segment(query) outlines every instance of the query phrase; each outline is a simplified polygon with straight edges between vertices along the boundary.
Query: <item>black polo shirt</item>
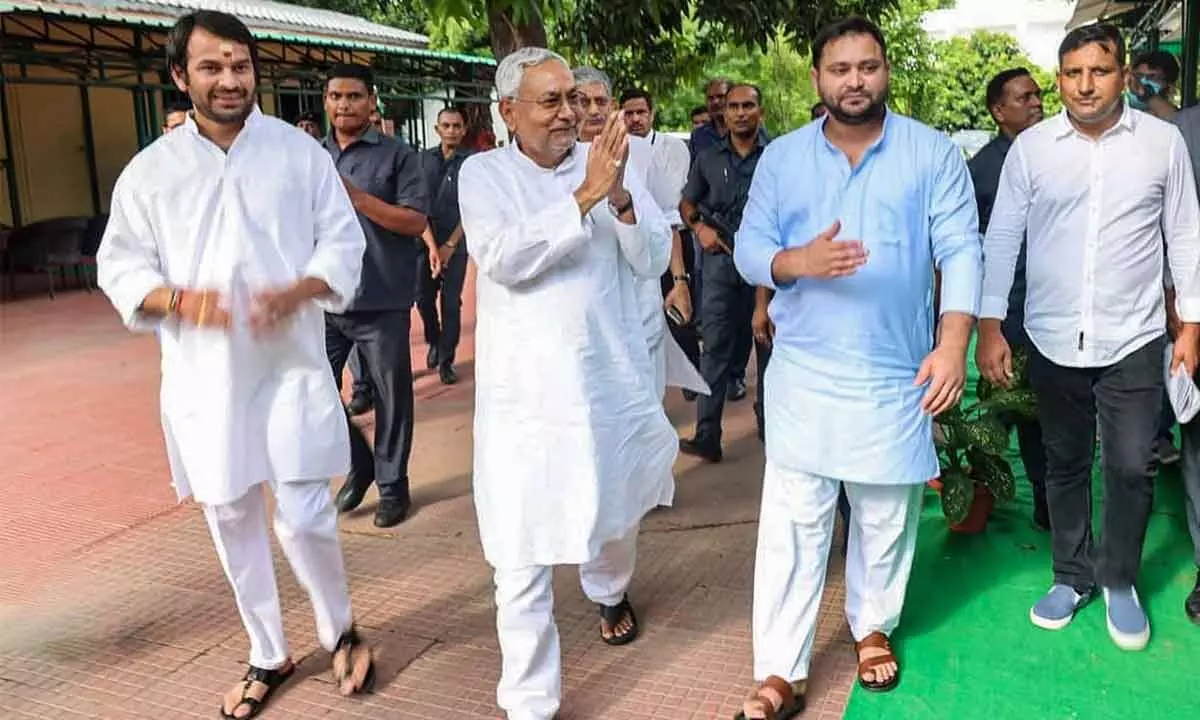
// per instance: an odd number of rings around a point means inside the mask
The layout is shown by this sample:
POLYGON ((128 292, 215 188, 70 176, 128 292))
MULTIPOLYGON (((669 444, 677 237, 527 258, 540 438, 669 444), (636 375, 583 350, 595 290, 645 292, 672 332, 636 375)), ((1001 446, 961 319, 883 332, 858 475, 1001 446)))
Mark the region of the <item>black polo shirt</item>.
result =
MULTIPOLYGON (((1002 169, 1007 155, 1013 143, 1012 139, 1001 133, 986 145, 968 161, 968 166, 975 190, 979 220, 980 232, 985 234, 989 223, 995 201, 1002 169)), ((1015 269, 1013 285, 1009 295, 1009 317, 1023 318, 1026 289, 1025 269, 1026 265, 1026 243, 1022 241, 1015 269)))
POLYGON ((740 156, 734 149, 728 137, 699 153, 692 166, 682 197, 695 205, 703 205, 710 211, 719 213, 736 232, 746 204, 753 175, 767 142, 765 135, 759 132, 754 149, 745 157, 740 156))
POLYGON ((458 177, 462 164, 471 152, 464 148, 456 148, 449 158, 445 157, 440 145, 422 152, 422 165, 425 176, 425 180, 430 196, 430 220, 436 244, 440 246, 446 243, 460 222, 460 214, 458 196, 458 177))
MULTIPOLYGON (((429 213, 429 201, 419 154, 408 144, 370 129, 342 151, 331 133, 322 142, 333 158, 337 171, 359 188, 390 204, 407 207, 425 214, 429 213)), ((422 245, 420 238, 399 235, 378 225, 359 212, 359 217, 366 239, 361 282, 355 298, 347 311, 408 310, 412 306, 415 296, 417 257, 422 245)))

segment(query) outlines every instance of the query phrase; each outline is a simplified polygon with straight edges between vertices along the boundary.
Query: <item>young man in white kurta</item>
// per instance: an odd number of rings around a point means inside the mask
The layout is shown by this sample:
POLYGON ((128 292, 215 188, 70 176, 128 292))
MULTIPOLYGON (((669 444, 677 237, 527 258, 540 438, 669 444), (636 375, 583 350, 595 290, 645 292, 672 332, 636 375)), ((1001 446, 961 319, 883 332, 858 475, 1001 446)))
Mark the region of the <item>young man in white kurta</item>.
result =
POLYGON ((275 500, 275 531, 293 569, 312 600, 321 644, 331 652, 352 628, 352 615, 328 478, 345 473, 349 465, 346 419, 324 355, 324 311, 339 312, 356 293, 365 243, 363 232, 329 156, 299 130, 261 113, 238 82, 253 87, 247 64, 253 41, 237 20, 214 12, 182 19, 171 37, 185 46, 178 73, 188 59, 231 64, 234 83, 227 88, 228 72, 213 93, 192 89, 197 115, 138 154, 120 175, 113 193, 110 219, 97 256, 99 283, 131 330, 158 330, 162 355, 161 416, 173 482, 181 500, 192 495, 201 505, 250 638, 250 665, 268 672, 290 668, 268 535, 263 483, 270 484, 275 500), (213 107, 212 93, 225 98, 245 97, 245 108, 213 107), (264 312, 279 323, 263 327, 264 312))
POLYGON ((470 157, 459 174, 462 224, 478 268, 477 351, 474 463, 474 493, 485 557, 495 569, 497 624, 503 667, 496 699, 511 720, 550 720, 559 708, 561 680, 558 633, 553 620, 552 566, 579 563, 584 593, 596 604, 611 607, 622 603, 633 571, 637 530, 642 516, 653 507, 671 503, 674 488, 669 472, 676 455, 675 434, 652 384, 649 354, 641 332, 640 313, 628 276, 658 277, 667 266, 670 230, 648 194, 634 178, 619 179, 625 151, 614 152, 608 133, 591 145, 576 144, 572 76, 560 56, 529 47, 507 57, 497 70, 497 85, 506 122, 520 139, 508 147, 470 157))

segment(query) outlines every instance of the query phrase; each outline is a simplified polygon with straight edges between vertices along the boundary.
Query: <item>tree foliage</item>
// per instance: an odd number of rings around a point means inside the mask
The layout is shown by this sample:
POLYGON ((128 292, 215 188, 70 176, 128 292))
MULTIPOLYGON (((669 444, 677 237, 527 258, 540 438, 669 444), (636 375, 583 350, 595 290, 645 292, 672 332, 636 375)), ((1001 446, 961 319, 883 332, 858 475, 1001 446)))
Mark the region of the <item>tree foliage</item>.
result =
POLYGON ((985 94, 988 82, 999 72, 1016 67, 1026 67, 1045 92, 1044 99, 1046 115, 1058 111, 1059 102, 1052 75, 1032 62, 1024 52, 1015 38, 1007 34, 980 30, 967 37, 957 37, 936 43, 934 50, 935 62, 934 70, 939 81, 932 86, 932 101, 925 109, 924 121, 947 132, 966 129, 995 130, 996 126, 986 106, 985 94))

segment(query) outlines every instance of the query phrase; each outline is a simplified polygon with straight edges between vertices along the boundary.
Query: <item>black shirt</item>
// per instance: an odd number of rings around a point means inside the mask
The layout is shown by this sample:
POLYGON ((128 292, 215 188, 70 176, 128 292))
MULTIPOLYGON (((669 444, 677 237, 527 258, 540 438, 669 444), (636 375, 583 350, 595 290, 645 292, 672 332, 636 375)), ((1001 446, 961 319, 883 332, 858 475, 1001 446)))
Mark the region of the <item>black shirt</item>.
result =
MULTIPOLYGON (((338 171, 360 189, 390 204, 407 207, 424 214, 429 213, 429 200, 419 154, 408 144, 379 133, 371 127, 359 138, 342 150, 331 132, 322 142, 332 157, 338 171)), ((418 237, 402 236, 378 225, 359 212, 359 217, 366 239, 361 282, 355 298, 347 311, 407 310, 412 306, 415 294, 417 259, 422 243, 418 237)))
POLYGON ((440 246, 446 243, 460 222, 460 214, 458 198, 458 176, 463 162, 472 153, 464 148, 456 148, 449 158, 444 157, 441 145, 422 152, 422 164, 426 183, 430 196, 430 220, 436 244, 440 246))
MULTIPOLYGON (((737 231, 747 201, 753 175, 767 142, 766 137, 760 132, 753 150, 745 157, 739 156, 728 137, 699 153, 694 160, 682 197, 698 207, 702 205, 707 211, 716 213, 724 219, 730 230, 737 231)), ((733 243, 733 237, 722 237, 726 242, 733 243)))
MULTIPOLYGON (((1012 139, 1001 133, 986 145, 972 158, 968 161, 968 168, 973 182, 976 195, 980 232, 985 233, 989 223, 996 197, 1001 173, 1006 156, 1012 145, 1012 139)), ((1016 264, 1013 285, 1009 295, 1009 317, 1023 318, 1026 287, 1025 273, 1026 261, 1026 244, 1022 242, 1016 264)))

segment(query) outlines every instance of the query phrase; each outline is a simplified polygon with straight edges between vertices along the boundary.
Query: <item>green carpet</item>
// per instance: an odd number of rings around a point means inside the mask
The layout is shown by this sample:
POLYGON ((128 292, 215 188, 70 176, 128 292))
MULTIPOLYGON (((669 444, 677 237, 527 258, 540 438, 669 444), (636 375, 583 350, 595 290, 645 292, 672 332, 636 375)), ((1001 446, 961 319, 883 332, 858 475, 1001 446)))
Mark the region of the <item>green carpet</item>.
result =
MULTIPOLYGON (((1153 626, 1149 648, 1137 654, 1117 650, 1107 635, 1103 600, 1087 605, 1068 628, 1054 633, 1034 627, 1027 618, 1030 607, 1052 584, 1049 536, 1031 528, 1032 502, 1027 480, 1018 476, 1016 501, 996 507, 985 533, 973 537, 949 533, 936 495, 927 491, 903 619, 894 637, 903 672, 901 684, 891 693, 875 695, 855 685, 844 717, 848 720, 887 718, 979 720, 1139 719, 1166 720, 1200 716, 1200 678, 1193 663, 1200 661, 1200 629, 1186 620, 1182 605, 1197 576, 1184 516, 1184 498, 1177 470, 1160 474, 1138 587, 1153 626)), ((1014 469, 1021 470, 1015 443, 1011 452, 1014 469)), ((1100 509, 1101 487, 1096 484, 1094 510, 1100 509)))

